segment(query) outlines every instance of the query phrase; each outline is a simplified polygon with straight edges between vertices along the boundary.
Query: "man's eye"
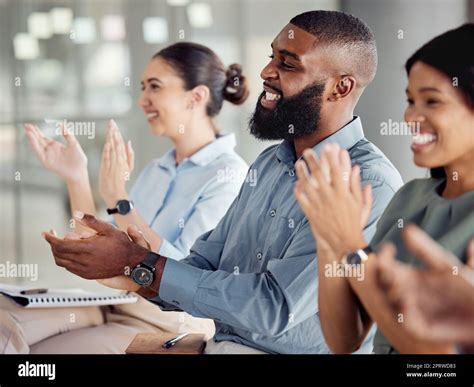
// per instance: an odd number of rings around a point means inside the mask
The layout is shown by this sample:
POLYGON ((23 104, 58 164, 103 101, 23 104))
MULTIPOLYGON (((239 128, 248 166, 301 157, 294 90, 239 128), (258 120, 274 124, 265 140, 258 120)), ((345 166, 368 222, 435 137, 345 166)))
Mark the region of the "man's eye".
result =
POLYGON ((284 62, 280 62, 280 66, 283 68, 288 69, 294 69, 294 66, 288 64, 284 62))
POLYGON ((160 86, 155 84, 151 84, 150 86, 152 90, 155 90, 160 88, 160 86))
POLYGON ((268 56, 270 59, 274 59, 274 55, 272 54, 268 56))
POLYGON ((430 99, 428 101, 427 99, 427 104, 430 105, 436 104, 440 102, 438 100, 430 99))
POLYGON ((408 105, 413 105, 414 103, 413 99, 408 98, 407 101, 408 105))

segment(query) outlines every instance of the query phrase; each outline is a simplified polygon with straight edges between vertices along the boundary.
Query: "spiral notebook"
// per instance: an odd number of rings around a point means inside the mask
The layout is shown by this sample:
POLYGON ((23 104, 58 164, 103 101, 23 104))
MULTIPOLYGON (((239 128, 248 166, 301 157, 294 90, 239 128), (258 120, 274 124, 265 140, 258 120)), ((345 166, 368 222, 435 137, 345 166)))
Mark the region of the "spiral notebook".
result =
POLYGON ((79 289, 47 289, 46 293, 22 295, 22 291, 28 290, 28 288, 3 284, 0 284, 0 293, 10 298, 26 308, 40 308, 93 306, 126 304, 138 302, 138 298, 136 295, 126 292, 108 291, 110 292, 90 292, 79 289))

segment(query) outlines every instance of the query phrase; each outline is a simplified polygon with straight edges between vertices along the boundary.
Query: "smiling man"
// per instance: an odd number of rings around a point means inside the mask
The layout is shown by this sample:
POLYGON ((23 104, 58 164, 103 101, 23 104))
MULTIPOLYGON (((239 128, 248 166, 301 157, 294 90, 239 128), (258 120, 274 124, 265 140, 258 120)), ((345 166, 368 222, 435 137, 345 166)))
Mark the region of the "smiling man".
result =
MULTIPOLYGON (((258 178, 257 184, 244 183, 238 196, 227 213, 215 229, 198 238, 186 260, 175 261, 151 252, 128 239, 125 234, 87 215, 80 222, 98 231, 96 236, 80 240, 62 240, 47 232, 45 236, 51 246, 57 264, 85 278, 106 278, 123 274, 129 268, 134 269, 126 287, 133 289, 164 309, 183 310, 195 316, 214 319, 216 326, 216 336, 208 344, 206 353, 330 353, 321 331, 318 315, 318 281, 316 249, 310 226, 293 195, 293 187, 296 180, 294 166, 305 148, 320 149, 326 142, 335 142, 349 151, 353 162, 360 165, 362 181, 373 186, 374 202, 365 235, 369 240, 375 230, 375 223, 394 194, 402 184, 399 174, 384 155, 364 137, 360 119, 352 115, 358 99, 375 74, 377 61, 375 40, 371 31, 362 21, 348 14, 330 11, 314 11, 295 16, 273 41, 271 60, 261 73, 264 91, 260 97, 250 124, 250 132, 259 139, 283 140, 280 144, 269 147, 258 156, 250 169, 258 178)), ((370 352, 371 346, 369 338, 359 351, 370 352)))

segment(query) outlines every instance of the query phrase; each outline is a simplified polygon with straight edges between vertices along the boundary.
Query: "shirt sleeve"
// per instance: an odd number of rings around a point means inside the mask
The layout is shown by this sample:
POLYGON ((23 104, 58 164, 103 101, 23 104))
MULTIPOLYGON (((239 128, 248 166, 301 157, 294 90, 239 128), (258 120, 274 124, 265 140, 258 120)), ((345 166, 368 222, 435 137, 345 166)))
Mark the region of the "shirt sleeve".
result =
MULTIPOLYGON (((221 234, 221 238, 216 238, 212 232, 201 236, 193 247, 193 253, 185 261, 190 264, 168 260, 165 266, 161 284, 159 297, 166 302, 180 308, 196 317, 210 318, 238 328, 266 335, 279 335, 314 315, 318 312, 318 270, 315 244, 308 221, 304 221, 294 237, 283 258, 270 260, 267 265, 267 270, 262 273, 231 273, 217 269, 226 233, 221 234)), ((390 186, 382 181, 373 180, 364 182, 372 185, 375 200, 367 227, 363 231, 369 241, 374 232, 377 220, 395 192, 390 186)))
POLYGON ((317 285, 317 264, 315 254, 315 245, 308 222, 304 221, 296 233, 283 258, 270 260, 267 265, 267 270, 262 273, 231 273, 216 269, 214 260, 219 249, 210 253, 208 258, 200 255, 199 267, 171 260, 166 262, 160 287, 159 299, 176 306, 196 317, 210 318, 239 328, 267 335, 279 335, 316 313, 317 285))

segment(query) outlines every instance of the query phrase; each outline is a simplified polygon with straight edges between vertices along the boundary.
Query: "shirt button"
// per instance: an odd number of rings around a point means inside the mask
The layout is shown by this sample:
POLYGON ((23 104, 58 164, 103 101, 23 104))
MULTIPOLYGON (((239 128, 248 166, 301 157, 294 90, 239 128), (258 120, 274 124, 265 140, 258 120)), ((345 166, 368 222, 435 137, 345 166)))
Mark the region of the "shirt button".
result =
POLYGON ((257 259, 261 260, 263 256, 263 254, 259 252, 259 254, 258 252, 256 256, 257 258, 257 259))
POLYGON ((295 170, 293 169, 291 169, 288 174, 290 174, 288 175, 292 177, 295 176, 295 170))
POLYGON ((273 217, 277 216, 276 215, 276 211, 277 210, 273 209, 270 211, 270 216, 273 217))

